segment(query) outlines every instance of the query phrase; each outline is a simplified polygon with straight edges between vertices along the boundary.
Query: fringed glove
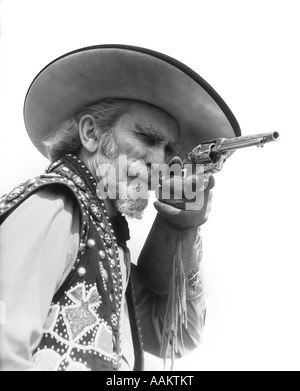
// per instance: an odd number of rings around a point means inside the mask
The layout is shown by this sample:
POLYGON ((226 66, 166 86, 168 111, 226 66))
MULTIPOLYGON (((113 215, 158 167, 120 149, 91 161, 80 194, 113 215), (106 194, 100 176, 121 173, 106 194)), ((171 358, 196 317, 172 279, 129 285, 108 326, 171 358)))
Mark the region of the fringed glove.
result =
MULTIPOLYGON (((177 349, 177 337, 182 334, 182 327, 187 328, 187 320, 188 316, 186 309, 187 278, 193 278, 196 286, 197 275, 202 251, 199 229, 206 221, 210 212, 212 194, 210 190, 214 187, 214 180, 212 176, 207 179, 206 183, 203 183, 203 173, 198 183, 194 175, 183 178, 179 175, 162 182, 164 186, 157 192, 158 199, 154 204, 158 213, 138 261, 138 271, 140 278, 154 293, 167 296, 166 310, 162 333, 161 354, 165 359, 168 355, 174 359, 177 349), (195 196, 193 200, 189 200, 184 197, 185 189, 193 183, 196 183, 195 196), (172 195, 179 181, 183 181, 182 192, 183 198, 175 199, 172 195)), ((180 158, 176 157, 168 164, 180 164, 184 168, 180 158)))

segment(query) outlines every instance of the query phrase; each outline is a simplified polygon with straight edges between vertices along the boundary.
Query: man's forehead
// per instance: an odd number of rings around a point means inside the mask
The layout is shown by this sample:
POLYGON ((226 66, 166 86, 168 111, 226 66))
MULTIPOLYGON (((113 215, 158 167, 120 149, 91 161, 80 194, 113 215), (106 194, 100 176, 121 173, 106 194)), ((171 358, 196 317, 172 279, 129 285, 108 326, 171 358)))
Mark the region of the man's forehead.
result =
POLYGON ((174 130, 178 131, 178 125, 175 119, 169 113, 164 110, 160 108, 147 103, 135 101, 128 113, 132 116, 132 118, 135 122, 142 125, 157 128, 159 132, 161 130, 168 130, 168 128, 172 128, 169 130, 174 132, 174 130))

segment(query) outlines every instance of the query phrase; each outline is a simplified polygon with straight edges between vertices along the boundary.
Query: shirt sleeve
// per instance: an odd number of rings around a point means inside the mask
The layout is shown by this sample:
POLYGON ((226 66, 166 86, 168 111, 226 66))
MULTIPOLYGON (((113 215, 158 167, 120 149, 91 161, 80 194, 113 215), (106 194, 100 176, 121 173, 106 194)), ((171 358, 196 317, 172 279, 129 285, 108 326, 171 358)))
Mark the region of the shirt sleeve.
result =
POLYGON ((17 371, 32 370, 38 370, 32 360, 32 353, 37 347, 42 337, 43 327, 54 294, 70 271, 75 261, 78 249, 80 216, 79 209, 75 199, 67 195, 48 188, 39 191, 23 202, 2 224, 0 228, 0 298, 5 308, 5 324, 0 325, 0 369, 17 371))

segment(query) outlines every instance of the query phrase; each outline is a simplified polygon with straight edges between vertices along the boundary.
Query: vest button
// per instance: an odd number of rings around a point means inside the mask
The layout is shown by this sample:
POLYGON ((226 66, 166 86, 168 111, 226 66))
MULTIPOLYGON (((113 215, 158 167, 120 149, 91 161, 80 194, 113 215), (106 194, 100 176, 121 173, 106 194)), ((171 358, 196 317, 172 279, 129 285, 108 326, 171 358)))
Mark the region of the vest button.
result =
POLYGON ((105 259, 106 255, 104 251, 102 250, 100 250, 99 253, 101 259, 105 259))
POLYGON ((95 246, 95 240, 93 239, 88 239, 87 244, 88 247, 91 248, 95 246))
POLYGON ((84 267, 80 267, 79 269, 78 267, 77 273, 79 277, 83 277, 86 273, 86 269, 84 267))
POLYGON ((103 268, 102 270, 102 274, 103 278, 105 281, 106 283, 108 280, 108 275, 107 271, 103 268))

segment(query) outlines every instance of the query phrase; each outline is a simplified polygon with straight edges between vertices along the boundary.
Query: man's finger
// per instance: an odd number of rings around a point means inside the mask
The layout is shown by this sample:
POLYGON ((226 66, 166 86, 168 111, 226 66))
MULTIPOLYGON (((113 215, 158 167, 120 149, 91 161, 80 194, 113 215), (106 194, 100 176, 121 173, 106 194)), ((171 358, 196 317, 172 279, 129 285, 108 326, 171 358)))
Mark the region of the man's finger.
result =
POLYGON ((213 188, 215 185, 215 180, 213 176, 211 175, 210 174, 208 182, 205 188, 205 190, 209 190, 213 188))

